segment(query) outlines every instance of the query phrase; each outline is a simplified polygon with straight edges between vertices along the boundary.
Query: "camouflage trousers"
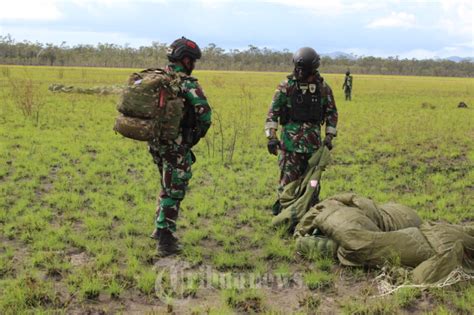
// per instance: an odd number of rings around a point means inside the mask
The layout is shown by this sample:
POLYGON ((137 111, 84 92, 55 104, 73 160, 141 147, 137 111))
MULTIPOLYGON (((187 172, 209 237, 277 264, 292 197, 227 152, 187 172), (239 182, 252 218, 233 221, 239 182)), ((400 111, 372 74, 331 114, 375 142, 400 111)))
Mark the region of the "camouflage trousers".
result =
POLYGON ((188 183, 192 176, 191 166, 194 162, 194 156, 191 150, 187 147, 173 143, 171 144, 162 144, 154 141, 149 143, 149 151, 153 158, 155 164, 157 165, 161 175, 161 190, 158 197, 158 205, 156 211, 156 220, 155 224, 157 229, 168 229, 173 232, 176 231, 176 221, 178 217, 180 203, 184 198, 188 183))
POLYGON ((279 165, 281 173, 280 174, 279 191, 281 191, 285 185, 297 179, 302 176, 306 169, 308 165, 308 161, 312 155, 312 153, 299 153, 281 150, 279 156, 279 165))
POLYGON ((349 100, 350 102, 351 98, 351 90, 350 88, 346 88, 344 91, 345 95, 345 99, 346 101, 349 100))

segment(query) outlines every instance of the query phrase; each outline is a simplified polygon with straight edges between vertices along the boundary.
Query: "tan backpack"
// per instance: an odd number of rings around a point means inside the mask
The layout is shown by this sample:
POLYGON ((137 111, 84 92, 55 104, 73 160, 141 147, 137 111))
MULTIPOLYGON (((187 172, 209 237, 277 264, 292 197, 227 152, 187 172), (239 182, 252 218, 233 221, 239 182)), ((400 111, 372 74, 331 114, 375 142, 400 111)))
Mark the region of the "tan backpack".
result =
POLYGON ((135 140, 146 141, 156 138, 162 140, 175 140, 179 135, 181 121, 183 117, 184 108, 184 104, 183 100, 180 96, 181 88, 181 78, 177 73, 160 69, 147 69, 137 73, 133 73, 130 77, 118 103, 117 108, 120 113, 116 119, 114 130, 124 136, 135 140))

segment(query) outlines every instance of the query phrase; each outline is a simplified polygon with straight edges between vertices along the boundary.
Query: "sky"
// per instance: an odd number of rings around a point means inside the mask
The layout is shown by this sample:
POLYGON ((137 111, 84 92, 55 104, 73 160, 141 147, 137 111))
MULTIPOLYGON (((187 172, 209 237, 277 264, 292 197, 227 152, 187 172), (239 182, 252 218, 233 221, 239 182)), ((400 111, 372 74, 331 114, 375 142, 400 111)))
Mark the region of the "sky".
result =
POLYGON ((343 52, 361 56, 371 56, 409 58, 419 59, 456 56, 465 57, 474 57, 474 0, 370 0, 364 1, 324 0, 151 0, 0 0, 0 36, 11 35, 15 40, 68 45, 110 43, 135 47, 151 45, 152 41, 170 44, 174 39, 185 36, 195 41, 203 48, 212 42, 223 49, 246 49, 250 45, 278 50, 286 49, 294 51, 303 46, 310 46, 320 53, 343 52))

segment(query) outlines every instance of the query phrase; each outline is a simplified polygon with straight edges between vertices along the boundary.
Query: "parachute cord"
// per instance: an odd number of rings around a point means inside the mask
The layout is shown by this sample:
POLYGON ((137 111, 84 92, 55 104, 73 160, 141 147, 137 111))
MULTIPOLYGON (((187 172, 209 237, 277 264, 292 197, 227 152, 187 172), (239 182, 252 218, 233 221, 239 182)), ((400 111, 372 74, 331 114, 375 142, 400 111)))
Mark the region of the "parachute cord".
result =
POLYGON ((376 298, 385 296, 390 295, 403 288, 441 288, 453 285, 459 282, 474 280, 474 276, 469 274, 464 271, 462 267, 458 267, 452 271, 444 281, 434 284, 418 284, 420 285, 412 284, 392 285, 387 279, 391 277, 384 271, 372 281, 376 282, 378 290, 381 294, 370 297, 372 298, 376 298))

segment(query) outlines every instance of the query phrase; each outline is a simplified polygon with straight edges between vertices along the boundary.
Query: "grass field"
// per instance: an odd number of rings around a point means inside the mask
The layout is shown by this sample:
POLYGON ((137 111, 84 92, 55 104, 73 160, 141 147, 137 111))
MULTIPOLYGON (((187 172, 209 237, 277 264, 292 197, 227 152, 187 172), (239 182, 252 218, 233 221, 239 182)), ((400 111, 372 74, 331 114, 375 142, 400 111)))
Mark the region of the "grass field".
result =
MULTIPOLYGON (((196 72, 214 110, 213 124, 206 139, 195 148, 197 159, 188 193, 182 205, 177 232, 185 248, 180 260, 165 260, 160 263, 171 265, 182 263, 195 272, 183 295, 174 295, 169 287, 156 293, 155 243, 147 237, 152 230, 156 197, 160 178, 144 143, 125 139, 113 132, 117 96, 57 94, 48 91, 48 84, 57 83, 85 87, 123 84, 131 69, 29 67, 0 67, 0 313, 45 312, 83 313, 122 312, 230 313, 234 312, 303 313, 341 313, 376 314, 405 312, 426 313, 470 313, 474 308, 474 283, 461 283, 445 289, 406 289, 380 299, 373 279, 381 271, 374 269, 348 268, 318 257, 306 260, 296 255, 293 240, 282 231, 271 229, 271 206, 275 198, 278 173, 276 158, 267 153, 263 128, 265 116, 276 85, 284 77, 284 73, 196 72), (214 271, 214 275, 252 274, 300 275, 302 285, 293 288, 264 286, 229 287, 216 280, 204 288, 199 283, 203 267, 214 271)), ((344 102, 341 88, 344 75, 326 75, 325 79, 333 87, 340 117, 332 164, 323 175, 321 198, 341 192, 352 191, 380 202, 395 201, 413 207, 423 219, 456 223, 473 222, 474 215, 474 79, 428 77, 354 76, 353 102, 344 102), (465 101, 471 108, 457 109, 459 101, 465 101)))

